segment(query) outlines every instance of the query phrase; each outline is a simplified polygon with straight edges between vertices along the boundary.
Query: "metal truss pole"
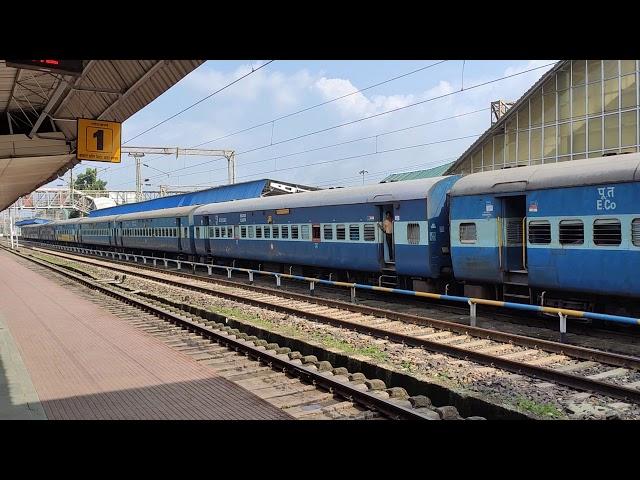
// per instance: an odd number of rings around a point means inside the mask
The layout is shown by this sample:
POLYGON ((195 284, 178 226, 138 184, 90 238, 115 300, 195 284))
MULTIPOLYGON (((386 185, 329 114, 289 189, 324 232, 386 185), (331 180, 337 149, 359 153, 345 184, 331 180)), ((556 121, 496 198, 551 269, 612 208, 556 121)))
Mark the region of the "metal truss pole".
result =
MULTIPOLYGON (((191 155, 217 157, 223 157, 227 159, 228 163, 228 181, 230 185, 235 183, 235 150, 189 149, 185 149, 177 147, 140 147, 128 146, 122 148, 121 153, 127 153, 131 156, 144 156, 145 154, 154 155, 175 155, 177 160, 180 155, 191 155)), ((138 167, 138 163, 135 165, 138 167)))
POLYGON ((235 184, 235 152, 231 152, 231 154, 226 157, 228 162, 228 184, 230 185, 235 184))

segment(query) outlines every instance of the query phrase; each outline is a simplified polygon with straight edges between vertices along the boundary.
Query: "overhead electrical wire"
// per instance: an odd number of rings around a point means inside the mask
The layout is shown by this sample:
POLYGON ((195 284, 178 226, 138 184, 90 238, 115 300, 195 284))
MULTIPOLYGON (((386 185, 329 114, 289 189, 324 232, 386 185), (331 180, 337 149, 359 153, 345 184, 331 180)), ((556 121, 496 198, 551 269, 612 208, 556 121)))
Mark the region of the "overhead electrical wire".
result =
MULTIPOLYGON (((531 68, 522 71, 477 84, 468 87, 463 90, 459 90, 436 96, 423 100, 375 114, 364 117, 347 122, 317 130, 276 142, 271 144, 242 151, 235 154, 236 158, 242 155, 289 142, 314 135, 375 118, 402 110, 420 105, 450 96, 454 95, 511 78, 543 68, 548 67, 555 64, 555 62, 531 68)), ((179 169, 169 170, 169 173, 184 170, 185 167, 179 169)), ((218 160, 213 160, 206 163, 210 163, 218 160)), ((203 163, 196 165, 202 165, 203 163)))
MULTIPOLYGON (((314 135, 357 123, 367 120, 410 108, 454 95, 521 75, 554 65, 555 62, 554 62, 531 68, 518 72, 473 85, 466 88, 433 97, 389 110, 350 121, 310 132, 273 143, 236 153, 236 157, 245 154, 308 137, 314 135)), ((181 168, 167 171, 173 173, 216 161, 217 159, 181 168)), ((203 145, 211 142, 205 142, 191 148, 203 145)), ((253 174, 237 178, 244 178, 253 174)), ((264 159, 263 161, 267 161, 270 159, 264 159)), ((262 174, 258 172, 256 175, 262 174)), ((357 156, 352 158, 359 158, 357 156)))
MULTIPOLYGON (((446 62, 447 59, 431 64, 394 77, 346 94, 328 100, 275 118, 225 135, 224 136, 195 145, 189 148, 196 148, 209 143, 217 141, 264 126, 275 123, 276 122, 311 110, 345 98, 394 81, 417 73, 436 66, 446 62)), ((124 168, 128 168, 133 165, 129 165, 114 169, 111 172, 124 168)), ((161 157, 156 155, 147 159, 147 161, 161 157)))
MULTIPOLYGON (((245 175, 236 177, 237 178, 247 178, 252 176, 261 175, 268 173, 292 170, 306 167, 326 164, 349 160, 387 153, 410 149, 428 146, 471 138, 481 137, 482 133, 443 140, 405 146, 384 150, 362 154, 343 157, 335 159, 309 163, 300 165, 269 170, 245 175)), ((205 184, 195 184, 194 186, 207 185, 205 184)))
POLYGON ((145 134, 163 124, 187 111, 206 100, 228 88, 238 82, 249 76, 275 61, 274 60, 270 60, 247 73, 237 78, 228 84, 215 91, 194 103, 189 106, 156 124, 131 138, 123 143, 123 145, 145 134))
MULTIPOLYGON (((445 121, 483 112, 490 111, 489 107, 442 118, 398 129, 393 130, 332 144, 277 156, 243 163, 244 166, 281 159, 289 157, 317 151, 376 138, 385 136, 445 121)), ((176 169, 169 171, 174 173, 204 165, 220 160, 218 159, 213 159, 186 167, 176 169)), ((204 173, 226 170, 228 169, 224 168, 181 174, 181 176, 186 176, 204 173)), ((153 175, 148 178, 156 178, 162 175, 153 175)))

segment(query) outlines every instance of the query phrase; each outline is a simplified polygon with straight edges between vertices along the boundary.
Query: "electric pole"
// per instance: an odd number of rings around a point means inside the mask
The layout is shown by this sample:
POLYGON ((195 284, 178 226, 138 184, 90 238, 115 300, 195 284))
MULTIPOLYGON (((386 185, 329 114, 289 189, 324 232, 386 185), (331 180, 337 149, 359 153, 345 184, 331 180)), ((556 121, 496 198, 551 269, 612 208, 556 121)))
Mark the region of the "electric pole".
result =
POLYGON ((363 169, 364 170, 359 171, 358 173, 362 175, 363 179, 362 182, 364 186, 365 180, 365 174, 370 172, 363 169))
POLYGON ((134 157, 136 162, 136 195, 135 193, 136 202, 142 201, 142 187, 141 164, 141 158, 145 156, 145 153, 139 152, 129 152, 128 155, 134 157))

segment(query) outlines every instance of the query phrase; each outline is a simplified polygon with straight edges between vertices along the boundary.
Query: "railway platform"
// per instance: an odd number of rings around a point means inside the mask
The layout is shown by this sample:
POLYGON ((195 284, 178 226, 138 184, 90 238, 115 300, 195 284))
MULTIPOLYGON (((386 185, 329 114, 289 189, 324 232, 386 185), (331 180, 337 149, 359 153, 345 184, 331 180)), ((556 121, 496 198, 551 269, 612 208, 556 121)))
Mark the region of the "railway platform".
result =
POLYGON ((251 393, 218 375, 209 368, 130 325, 98 306, 20 264, 7 252, 0 253, 0 419, 116 419, 229 420, 290 419, 290 416, 251 393))

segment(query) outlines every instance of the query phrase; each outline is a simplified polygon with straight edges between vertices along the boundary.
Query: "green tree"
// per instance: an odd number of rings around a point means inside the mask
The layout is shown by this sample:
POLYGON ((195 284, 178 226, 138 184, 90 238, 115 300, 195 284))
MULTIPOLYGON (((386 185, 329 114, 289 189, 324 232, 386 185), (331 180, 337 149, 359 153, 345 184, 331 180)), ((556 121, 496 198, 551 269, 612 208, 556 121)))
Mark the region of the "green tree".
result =
POLYGON ((85 172, 78 175, 78 176, 74 182, 74 188, 80 190, 106 190, 106 186, 107 182, 97 178, 97 168, 87 168, 85 172))

